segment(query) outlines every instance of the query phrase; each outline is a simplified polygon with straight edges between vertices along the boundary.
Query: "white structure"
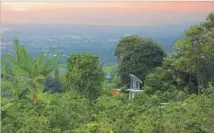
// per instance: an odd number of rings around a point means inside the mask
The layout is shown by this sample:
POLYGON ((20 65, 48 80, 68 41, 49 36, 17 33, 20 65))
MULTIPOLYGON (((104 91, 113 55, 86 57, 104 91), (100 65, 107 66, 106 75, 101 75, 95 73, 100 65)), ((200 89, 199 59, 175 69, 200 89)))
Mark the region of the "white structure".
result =
POLYGON ((128 92, 129 90, 129 99, 133 99, 135 95, 135 93, 142 91, 141 89, 140 91, 140 83, 141 85, 142 81, 134 75, 133 74, 129 74, 129 75, 131 78, 130 89, 127 89, 128 92))
POLYGON ((111 80, 112 76, 110 72, 109 71, 106 75, 106 79, 109 80, 111 80))

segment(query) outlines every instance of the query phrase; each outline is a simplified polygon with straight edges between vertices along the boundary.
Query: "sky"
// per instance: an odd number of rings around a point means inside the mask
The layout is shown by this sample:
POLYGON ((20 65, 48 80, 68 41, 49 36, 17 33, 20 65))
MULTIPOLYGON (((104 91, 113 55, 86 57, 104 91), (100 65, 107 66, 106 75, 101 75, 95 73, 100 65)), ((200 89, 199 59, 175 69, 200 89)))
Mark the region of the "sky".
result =
POLYGON ((145 26, 152 25, 175 24, 185 24, 204 21, 207 15, 212 11, 214 11, 214 2, 1 2, 1 23, 4 24, 62 24, 95 25, 125 26, 145 26))

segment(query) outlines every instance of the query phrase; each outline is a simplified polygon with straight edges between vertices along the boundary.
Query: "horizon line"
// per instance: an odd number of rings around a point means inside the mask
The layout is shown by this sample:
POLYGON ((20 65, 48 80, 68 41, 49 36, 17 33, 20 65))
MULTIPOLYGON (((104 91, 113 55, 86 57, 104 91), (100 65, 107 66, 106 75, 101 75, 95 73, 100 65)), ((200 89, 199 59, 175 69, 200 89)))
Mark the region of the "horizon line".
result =
POLYGON ((95 26, 110 27, 140 27, 155 26, 160 26, 175 25, 184 25, 195 24, 199 24, 203 22, 204 21, 199 22, 201 21, 193 21, 195 22, 183 23, 170 23, 162 24, 146 25, 111 25, 95 24, 1 24, 1 28, 3 26, 11 26, 20 25, 24 26, 22 25, 30 26, 34 25, 41 26, 55 26, 59 25, 66 26, 93 26, 91 27, 95 26))

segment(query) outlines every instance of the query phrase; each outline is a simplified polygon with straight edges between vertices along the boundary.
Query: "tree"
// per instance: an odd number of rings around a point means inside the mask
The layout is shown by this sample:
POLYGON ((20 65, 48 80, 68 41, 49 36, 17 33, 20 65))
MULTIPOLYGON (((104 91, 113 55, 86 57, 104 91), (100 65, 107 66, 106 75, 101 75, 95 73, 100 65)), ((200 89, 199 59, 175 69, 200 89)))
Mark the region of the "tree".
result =
POLYGON ((148 39, 132 35, 134 36, 131 36, 125 37, 120 40, 116 49, 115 50, 115 54, 118 58, 119 64, 119 74, 121 79, 122 85, 129 85, 130 79, 129 74, 131 73, 135 75, 143 81, 144 81, 146 75, 156 67, 161 65, 163 58, 166 54, 164 52, 158 45, 158 44, 151 39, 148 39))
POLYGON ((207 17, 205 23, 204 24, 207 29, 212 30, 213 30, 214 24, 214 12, 211 12, 207 17))
MULTIPOLYGON (((15 54, 15 58, 7 53, 6 58, 4 62, 5 64, 3 68, 6 76, 10 78, 11 79, 4 81, 8 83, 8 81, 17 86, 11 88, 15 89, 15 92, 14 90, 16 96, 21 94, 24 90, 28 89, 30 93, 28 93, 30 97, 33 97, 35 103, 36 102, 38 101, 38 97, 41 93, 43 88, 42 81, 43 80, 50 74, 59 68, 65 66, 65 64, 60 64, 54 65, 54 62, 60 57, 60 53, 55 56, 47 60, 45 57, 44 52, 42 52, 37 56, 33 59, 28 52, 25 49, 23 45, 21 45, 18 39, 14 39, 13 46, 15 54), (23 86, 18 86, 16 85, 20 84, 23 86)), ((5 85, 8 86, 8 84, 5 85)))
POLYGON ((180 40, 177 41, 175 45, 175 51, 176 53, 174 65, 176 69, 185 71, 186 72, 196 74, 198 87, 198 93, 200 93, 201 89, 207 87, 207 83, 211 81, 212 82, 214 81, 213 79, 214 75, 213 71, 214 57, 214 33, 212 25, 213 27, 213 14, 210 14, 208 17, 206 22, 198 25, 191 26, 185 33, 184 39, 180 40))
POLYGON ((56 93, 62 92, 62 87, 61 80, 59 74, 59 69, 58 69, 56 70, 55 71, 55 76, 54 74, 55 77, 54 78, 50 76, 45 79, 44 81, 44 85, 45 87, 43 91, 45 92, 56 93))
POLYGON ((74 90, 79 94, 85 96, 90 99, 94 99, 98 97, 100 94, 102 82, 104 79, 104 74, 102 70, 102 68, 99 64, 99 57, 97 56, 95 56, 85 53, 81 54, 75 54, 69 57, 68 59, 67 72, 66 76, 68 84, 73 87, 74 90))
POLYGON ((145 79, 143 88, 145 91, 145 92, 153 94, 157 92, 166 93, 170 92, 170 97, 174 97, 172 92, 171 94, 171 92, 181 90, 179 91, 184 91, 189 94, 197 93, 197 85, 196 78, 195 74, 191 73, 187 73, 187 72, 175 69, 175 66, 173 66, 174 60, 174 58, 172 57, 166 57, 168 58, 164 58, 162 65, 159 67, 155 68, 155 70, 147 75, 145 79))

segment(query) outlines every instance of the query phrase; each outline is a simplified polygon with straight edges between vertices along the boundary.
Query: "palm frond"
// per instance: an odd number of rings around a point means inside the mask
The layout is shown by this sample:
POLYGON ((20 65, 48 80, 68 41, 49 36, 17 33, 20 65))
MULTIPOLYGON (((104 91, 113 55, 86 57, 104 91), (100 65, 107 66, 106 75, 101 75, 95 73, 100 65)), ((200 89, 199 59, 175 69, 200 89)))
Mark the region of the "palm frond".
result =
POLYGON ((2 99, 3 105, 2 103, 1 110, 4 111, 8 109, 8 108, 14 105, 14 103, 13 102, 9 102, 9 100, 3 100, 4 99, 6 98, 2 98, 2 99))
POLYGON ((35 77, 35 79, 36 81, 45 79, 45 76, 41 75, 39 75, 35 77))
POLYGON ((3 88, 6 87, 13 88, 13 86, 14 86, 12 82, 3 80, 1 83, 3 88))
POLYGON ((23 69, 21 69, 17 68, 19 69, 14 69, 14 74, 17 75, 21 76, 30 77, 29 73, 27 73, 29 72, 23 69))
POLYGON ((47 61, 47 64, 46 62, 43 68, 45 70, 47 70, 52 64, 58 60, 61 55, 61 53, 58 53, 58 54, 47 61))
POLYGON ((19 64, 17 64, 16 60, 14 60, 7 52, 6 55, 5 59, 6 59, 5 63, 9 62, 12 66, 14 68, 20 68, 19 64))
POLYGON ((23 66, 24 64, 24 69, 28 69, 31 68, 32 64, 31 56, 30 55, 23 46, 22 49, 22 58, 24 63, 23 66))
POLYGON ((44 56, 44 52, 42 52, 39 54, 39 58, 38 63, 40 66, 43 66, 45 62, 44 60, 45 54, 44 56))

